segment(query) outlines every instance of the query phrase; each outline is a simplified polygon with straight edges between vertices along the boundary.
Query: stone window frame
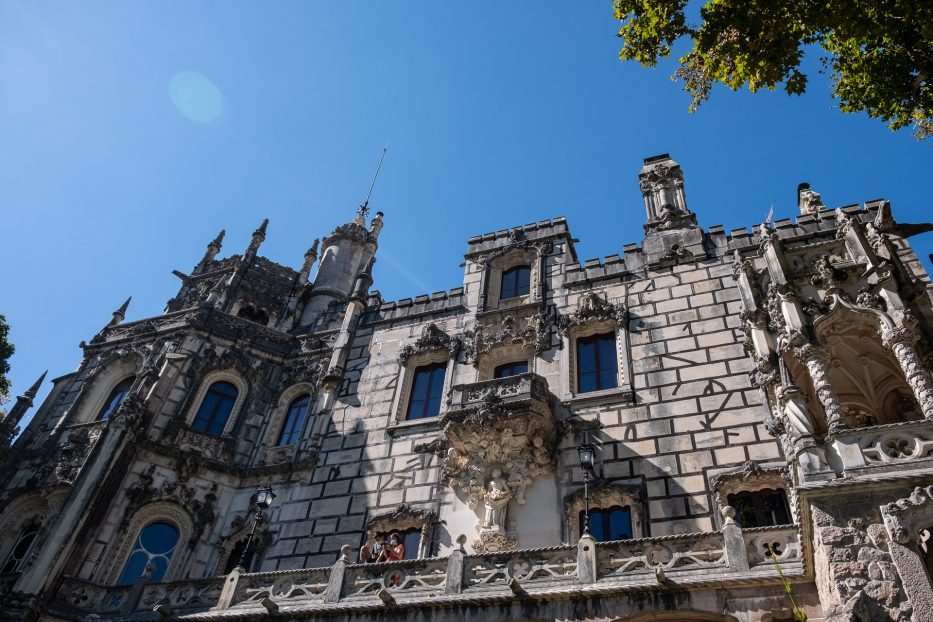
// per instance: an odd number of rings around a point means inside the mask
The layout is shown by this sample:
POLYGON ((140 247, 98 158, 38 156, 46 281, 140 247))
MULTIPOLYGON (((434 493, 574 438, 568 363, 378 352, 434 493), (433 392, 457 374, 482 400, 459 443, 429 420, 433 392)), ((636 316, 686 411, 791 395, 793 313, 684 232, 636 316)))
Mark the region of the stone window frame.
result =
POLYGON ((433 509, 413 507, 403 503, 390 512, 380 513, 370 518, 366 524, 365 539, 363 545, 371 549, 377 534, 388 534, 396 531, 400 533, 412 529, 418 529, 421 535, 417 557, 419 559, 429 557, 436 513, 433 509))
POLYGON ((75 423, 89 423, 97 421, 97 417, 111 393, 121 382, 131 377, 135 378, 139 372, 139 358, 134 354, 127 354, 110 363, 106 368, 102 368, 89 380, 88 393, 81 408, 80 413, 75 423))
POLYGON ((185 425, 197 433, 213 437, 213 435, 205 431, 194 430, 193 425, 200 407, 209 389, 214 383, 224 381, 231 383, 237 388, 238 393, 233 407, 221 433, 216 438, 222 438, 228 436, 233 429, 245 402, 248 389, 246 381, 236 372, 229 370, 216 370, 205 375, 200 384, 185 419, 185 425))
POLYGON ((193 531, 193 522, 187 511, 179 505, 169 502, 157 502, 145 506, 135 512, 126 531, 115 531, 111 539, 119 541, 120 545, 112 560, 102 581, 106 585, 115 585, 120 576, 143 529, 155 522, 165 522, 179 530, 178 544, 161 582, 170 582, 181 576, 181 571, 187 562, 188 555, 191 550, 189 544, 193 531))
MULTIPOLYGON (((598 480, 589 486, 589 511, 616 507, 629 508, 632 534, 632 539, 647 537, 647 531, 648 523, 646 511, 646 506, 640 486, 615 484, 604 480, 598 480)), ((579 538, 580 531, 579 516, 586 506, 583 487, 565 497, 564 502, 565 530, 565 542, 576 542, 579 538)))
POLYGON ((723 527, 723 518, 721 510, 729 505, 728 496, 743 492, 755 492, 768 489, 783 491, 787 501, 790 517, 792 524, 796 524, 799 520, 796 495, 788 469, 784 466, 769 466, 763 467, 751 461, 747 461, 741 467, 719 473, 711 478, 710 487, 713 493, 716 506, 721 511, 713 512, 714 520, 718 522, 717 528, 723 527))
POLYGON ((567 354, 564 358, 567 370, 561 374, 564 394, 575 400, 582 400, 623 394, 628 401, 633 398, 631 351, 627 322, 627 313, 618 310, 616 303, 607 302, 600 297, 598 292, 587 292, 581 296, 581 304, 585 296, 597 300, 596 305, 603 305, 602 317, 584 310, 582 306, 575 314, 561 318, 563 326, 559 323, 558 330, 562 340, 562 346, 567 354), (618 386, 613 388, 581 393, 577 389, 577 341, 581 338, 610 333, 614 333, 615 339, 618 386), (611 313, 621 314, 621 317, 611 317, 611 313))
POLYGON ((27 561, 33 553, 43 537, 43 528, 47 523, 49 517, 56 513, 68 491, 62 491, 47 499, 36 493, 19 497, 8 503, 0 518, 0 566, 5 563, 22 534, 24 528, 31 523, 37 523, 39 531, 26 556, 27 561))
POLYGON ((405 364, 400 367, 399 379, 397 383, 398 388, 394 397, 392 411, 395 425, 410 426, 429 424, 438 422, 448 410, 447 397, 450 392, 456 360, 456 356, 444 350, 433 350, 416 354, 410 357, 405 364), (438 417, 428 417, 411 420, 407 420, 407 412, 411 397, 414 379, 418 368, 439 363, 445 363, 445 371, 441 402, 438 417))
POLYGON ((268 420, 266 431, 263 440, 263 447, 278 447, 277 441, 289 409, 293 401, 299 397, 306 394, 311 398, 302 426, 299 443, 303 440, 312 416, 315 395, 314 386, 308 382, 299 382, 288 387, 281 393, 271 416, 268 420))
POLYGON ((501 345, 494 347, 477 359, 477 377, 479 381, 494 380, 494 370, 500 365, 512 362, 524 361, 528 363, 528 373, 534 373, 536 357, 533 351, 529 352, 529 347, 522 343, 501 345))
POLYGON ((924 555, 920 547, 921 531, 933 528, 933 485, 915 487, 910 495, 880 507, 889 540, 888 548, 909 600, 916 607, 933 607, 933 578, 927 573, 924 555))
POLYGON ((486 311, 517 307, 534 302, 539 302, 543 296, 542 260, 543 254, 533 247, 512 247, 498 254, 488 257, 483 264, 483 282, 481 290, 483 294, 483 302, 481 310, 486 311), (504 299, 500 299, 502 275, 507 271, 518 266, 526 266, 530 269, 529 282, 529 293, 525 296, 504 299))

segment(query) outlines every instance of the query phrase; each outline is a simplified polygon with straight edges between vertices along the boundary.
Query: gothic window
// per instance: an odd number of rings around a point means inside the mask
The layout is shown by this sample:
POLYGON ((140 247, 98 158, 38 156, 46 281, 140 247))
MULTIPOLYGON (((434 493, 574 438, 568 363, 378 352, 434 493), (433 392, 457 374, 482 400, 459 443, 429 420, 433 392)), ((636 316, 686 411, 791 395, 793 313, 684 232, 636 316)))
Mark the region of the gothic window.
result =
POLYGON ((265 311, 261 310, 257 310, 251 306, 245 306, 237 312, 237 317, 248 320, 248 321, 263 325, 268 325, 269 317, 265 311))
POLYGON ((146 526, 140 533, 132 549, 118 581, 119 585, 133 585, 143 574, 151 563, 153 568, 149 578, 151 582, 158 582, 163 580, 180 538, 180 533, 175 527, 165 522, 153 522, 146 526))
POLYGON ((792 524, 786 496, 784 491, 780 489, 765 488, 754 491, 738 492, 727 496, 728 505, 732 506, 735 510, 735 520, 743 528, 748 528, 792 524))
POLYGON ((618 368, 616 354, 616 339, 614 333, 605 333, 578 338, 576 344, 576 366, 577 370, 576 383, 577 392, 582 393, 614 388, 618 386, 618 368))
POLYGON ((528 361, 518 361, 500 365, 495 368, 494 373, 494 378, 504 378, 513 376, 523 374, 528 372, 528 361))
POLYGON ((276 444, 280 446, 295 444, 299 439, 303 423, 310 404, 310 395, 305 394, 292 401, 287 413, 276 444))
POLYGON ((530 268, 527 266, 517 266, 502 273, 501 281, 500 296, 501 300, 525 296, 529 295, 530 285, 530 268))
MULTIPOLYGON (((247 539, 242 539, 236 542, 228 557, 222 574, 227 575, 235 568, 236 568, 247 544, 247 539)), ((255 549, 252 547, 244 562, 244 567, 250 567, 255 549)))
MULTIPOLYGON (((591 508, 589 514, 589 525, 591 534, 596 541, 601 542, 633 538, 631 512, 629 507, 614 506, 607 509, 601 509, 591 508)), ((581 510, 579 514, 579 523, 582 535, 585 511, 581 510)))
POLYGON ((134 381, 134 377, 129 377, 120 382, 111 392, 108 397, 97 416, 97 420, 105 420, 115 413, 118 408, 127 395, 134 381))
POLYGON ((19 571, 32 547, 39 530, 39 526, 34 524, 24 527, 17 538, 0 571, 0 575, 12 573, 19 571))
POLYGON ((406 420, 414 420, 439 416, 447 364, 440 362, 416 368, 413 379, 411 392, 408 404, 406 420))
POLYGON ((238 396, 238 389, 230 382, 219 381, 212 384, 205 395, 200 405, 192 425, 193 429, 217 436, 221 435, 232 412, 238 396))

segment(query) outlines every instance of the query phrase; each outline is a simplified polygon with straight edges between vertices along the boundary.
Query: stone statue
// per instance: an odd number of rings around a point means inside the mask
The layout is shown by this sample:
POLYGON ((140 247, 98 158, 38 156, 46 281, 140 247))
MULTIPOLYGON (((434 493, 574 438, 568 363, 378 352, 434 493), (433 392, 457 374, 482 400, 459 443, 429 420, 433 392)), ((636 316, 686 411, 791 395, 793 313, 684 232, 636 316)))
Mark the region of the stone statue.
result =
POLYGON ((484 499, 485 503, 485 514, 482 528, 500 531, 505 531, 505 526, 507 508, 512 492, 503 477, 501 469, 493 469, 484 499))

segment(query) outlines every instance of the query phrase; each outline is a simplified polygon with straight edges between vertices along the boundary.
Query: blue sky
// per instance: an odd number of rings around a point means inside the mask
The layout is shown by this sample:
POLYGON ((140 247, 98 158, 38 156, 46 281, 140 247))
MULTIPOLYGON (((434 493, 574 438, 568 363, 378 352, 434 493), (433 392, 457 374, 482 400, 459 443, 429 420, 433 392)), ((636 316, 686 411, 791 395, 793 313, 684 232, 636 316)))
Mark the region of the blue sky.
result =
MULTIPOLYGON (((824 78, 812 71, 810 92, 802 97, 717 91, 694 115, 668 64, 652 70, 620 61, 610 2, 473 2, 149 1, 91 2, 6 0, 0 4, 0 203, 6 235, 0 249, 0 310, 11 323, 13 392, 19 395, 47 367, 52 377, 72 371, 80 361, 79 341, 92 338, 126 296, 134 296, 127 321, 155 315, 178 290, 171 269, 190 270, 219 229, 227 228, 223 254, 242 252, 256 226, 268 216, 270 233, 261 253, 297 268, 309 243, 350 218, 365 193, 384 143, 390 147, 371 205, 386 212, 374 285, 389 300, 457 286, 468 236, 560 215, 568 217, 581 259, 618 253, 624 243, 641 241, 644 210, 635 179, 643 158, 668 151, 684 167, 688 204, 703 225, 749 226, 761 221, 773 200, 777 218, 794 216, 796 183, 808 180, 830 207, 886 197, 903 223, 930 220, 931 146, 864 116, 839 114, 824 78)), ((933 250, 933 232, 912 239, 923 258, 933 250)))

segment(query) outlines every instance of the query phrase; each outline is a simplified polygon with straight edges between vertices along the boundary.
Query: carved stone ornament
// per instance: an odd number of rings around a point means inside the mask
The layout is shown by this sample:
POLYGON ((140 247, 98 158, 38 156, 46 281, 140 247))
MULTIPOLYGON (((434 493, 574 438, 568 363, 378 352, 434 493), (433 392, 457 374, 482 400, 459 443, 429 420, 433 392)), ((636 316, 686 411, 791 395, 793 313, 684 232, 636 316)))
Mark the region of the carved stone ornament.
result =
POLYGON ((500 322, 492 324, 477 324, 473 330, 464 332, 464 348, 468 358, 474 365, 478 365, 480 357, 497 347, 516 344, 539 355, 547 350, 550 344, 550 322, 548 316, 539 312, 525 319, 515 317, 511 315, 505 315, 500 322))
POLYGON ((901 544, 906 544, 924 528, 933 522, 933 485, 924 487, 916 487, 910 496, 888 504, 881 508, 887 530, 893 540, 901 544))
POLYGON ((628 311, 624 304, 607 302, 594 292, 588 292, 579 298, 577 311, 570 315, 561 315, 556 322, 560 334, 565 334, 574 327, 597 321, 614 321, 618 327, 624 327, 628 320, 628 311))
POLYGON ((477 258, 477 262, 482 268, 486 268, 491 262, 497 258, 517 250, 533 250, 539 257, 550 253, 553 249, 553 241, 549 239, 541 240, 530 240, 523 232, 519 235, 510 232, 510 241, 508 245, 493 250, 477 258))
POLYGON ((830 263, 829 256, 823 255, 817 259, 814 265, 816 273, 811 279, 812 284, 818 286, 822 286, 825 290, 827 294, 832 293, 836 293, 839 289, 840 283, 848 277, 845 272, 837 269, 830 263))
POLYGON ((376 246, 376 236, 360 224, 353 222, 338 226, 332 233, 324 238, 321 245, 321 252, 324 253, 328 247, 340 240, 349 240, 359 244, 376 246))
POLYGON ((556 459, 557 425, 550 408, 550 394, 545 380, 534 374, 521 375, 455 387, 453 391, 453 405, 443 418, 444 432, 450 446, 445 457, 443 468, 445 480, 466 494, 469 506, 474 509, 484 505, 483 518, 477 529, 484 550, 490 550, 506 535, 507 511, 510 500, 524 505, 526 488, 537 478, 554 471, 556 459))
POLYGON ((461 347, 461 342, 459 338, 450 336, 439 328, 436 324, 430 323, 424 328, 420 337, 415 343, 404 346, 399 353, 399 358, 401 365, 405 366, 412 357, 425 352, 442 351, 447 351, 449 356, 455 356, 461 347))

